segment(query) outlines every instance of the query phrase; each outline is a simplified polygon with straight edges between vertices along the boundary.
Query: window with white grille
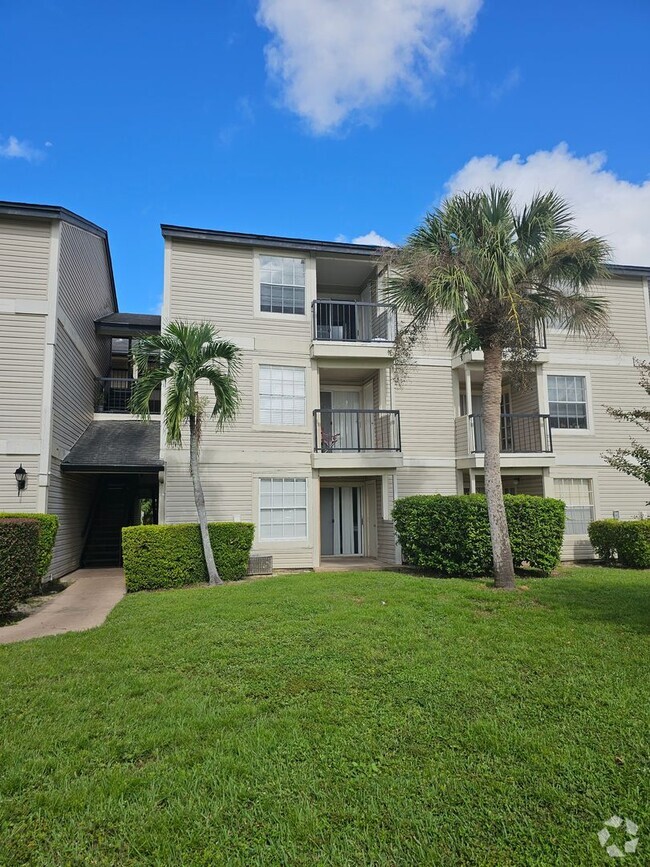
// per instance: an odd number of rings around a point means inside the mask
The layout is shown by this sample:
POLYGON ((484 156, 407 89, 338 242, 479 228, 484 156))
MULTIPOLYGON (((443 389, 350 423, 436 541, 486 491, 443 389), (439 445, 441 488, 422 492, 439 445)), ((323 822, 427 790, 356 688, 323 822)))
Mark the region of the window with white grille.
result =
POLYGON ((260 482, 260 509, 259 532, 260 538, 268 540, 279 539, 305 539, 307 535, 307 481, 303 478, 262 478, 260 482))
POLYGON ((305 426, 305 368, 284 366, 266 365, 261 365, 259 369, 259 419, 261 424, 292 426, 305 426))
POLYGON ((550 422, 551 429, 587 430, 588 424, 586 378, 582 376, 568 375, 548 375, 548 391, 550 422))
POLYGON ((565 479, 554 479, 555 497, 564 501, 566 506, 566 515, 565 534, 570 535, 587 535, 589 523, 594 520, 595 516, 593 492, 593 487, 591 479, 567 478, 565 479))
POLYGON ((266 312, 290 314, 305 314, 305 260, 293 257, 265 256, 260 256, 260 299, 261 311, 266 312))

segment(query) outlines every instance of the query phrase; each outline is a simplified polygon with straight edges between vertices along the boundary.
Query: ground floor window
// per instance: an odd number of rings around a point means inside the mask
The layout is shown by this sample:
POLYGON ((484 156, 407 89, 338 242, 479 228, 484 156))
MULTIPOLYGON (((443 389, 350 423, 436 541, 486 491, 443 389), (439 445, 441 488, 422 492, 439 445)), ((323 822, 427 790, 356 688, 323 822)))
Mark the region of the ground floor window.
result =
POLYGON ((554 482, 555 494, 557 498, 563 500, 566 505, 566 517, 565 534, 570 535, 587 535, 589 523, 594 520, 595 516, 592 479, 571 478, 559 479, 555 478, 554 482))
POLYGON ((262 478, 260 482, 260 510, 259 531, 261 539, 303 539, 307 537, 307 480, 303 478, 262 478))

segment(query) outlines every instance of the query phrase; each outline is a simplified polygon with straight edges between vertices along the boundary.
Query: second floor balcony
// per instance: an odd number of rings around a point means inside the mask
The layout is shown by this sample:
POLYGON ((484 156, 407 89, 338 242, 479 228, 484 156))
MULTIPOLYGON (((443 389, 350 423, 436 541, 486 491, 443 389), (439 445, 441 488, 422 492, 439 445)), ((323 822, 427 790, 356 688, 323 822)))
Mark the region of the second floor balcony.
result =
POLYGON ((312 303, 312 353, 315 357, 336 358, 353 357, 375 359, 389 359, 397 334, 397 313, 394 305, 362 302, 318 299, 312 303))
MULTIPOLYGON (((97 393, 95 407, 95 413, 116 414, 130 414, 130 399, 135 378, 125 376, 123 377, 102 377, 97 379, 97 393)), ((160 414, 161 408, 161 399, 160 390, 156 390, 149 401, 149 410, 152 415, 160 414)))
MULTIPOLYGON (((501 415, 500 436, 500 449, 503 466, 548 466, 554 461, 551 427, 549 414, 505 413, 501 415)), ((483 414, 473 414, 456 418, 456 450, 457 462, 460 467, 478 466, 482 465, 485 448, 485 436, 483 414)))
POLYGON ((316 409, 314 413, 314 466, 327 467, 394 467, 402 464, 400 421, 399 410, 351 409, 316 409))

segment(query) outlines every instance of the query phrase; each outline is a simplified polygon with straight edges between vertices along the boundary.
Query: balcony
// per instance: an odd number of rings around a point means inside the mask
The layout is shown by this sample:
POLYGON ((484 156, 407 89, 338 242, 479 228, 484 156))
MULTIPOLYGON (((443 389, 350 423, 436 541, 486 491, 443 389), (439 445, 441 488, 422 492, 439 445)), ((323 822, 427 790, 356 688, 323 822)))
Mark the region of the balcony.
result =
POLYGON ((397 313, 394 305, 349 301, 315 300, 312 304, 312 356, 319 358, 347 358, 354 357, 365 359, 386 360, 390 359, 397 332, 397 313))
POLYGON ((402 465, 400 423, 399 410, 370 410, 352 409, 330 410, 316 409, 314 413, 314 447, 313 466, 324 468, 352 469, 365 468, 390 468, 402 465))
MULTIPOLYGON (((550 466, 554 461, 552 438, 549 415, 516 413, 501 415, 500 451, 502 456, 502 466, 507 467, 522 466, 550 466)), ((485 440, 483 416, 478 414, 456 418, 456 448, 458 468, 483 466, 483 458, 485 447, 485 440)))
MULTIPOLYGON (((95 412, 105 414, 130 414, 129 403, 135 379, 127 377, 102 377, 96 379, 97 387, 97 395, 95 407, 95 412)), ((160 414, 161 408, 160 390, 151 397, 149 404, 150 413, 154 415, 160 414)))
MULTIPOLYGON (((544 362, 548 361, 547 343, 546 330, 543 322, 537 324, 535 328, 535 342, 534 347, 536 351, 534 362, 544 362)), ((452 367, 457 367, 461 365, 473 362, 484 362, 484 354, 482 350, 468 350, 457 356, 452 361, 452 367)))

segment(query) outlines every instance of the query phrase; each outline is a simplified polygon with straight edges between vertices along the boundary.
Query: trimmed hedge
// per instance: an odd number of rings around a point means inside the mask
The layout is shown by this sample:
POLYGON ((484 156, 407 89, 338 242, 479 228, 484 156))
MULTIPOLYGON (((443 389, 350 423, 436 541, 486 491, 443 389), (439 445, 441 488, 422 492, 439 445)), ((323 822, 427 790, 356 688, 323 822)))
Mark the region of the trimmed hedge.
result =
POLYGON ((20 603, 29 597, 38 578, 37 570, 39 547, 39 526, 36 520, 20 518, 0 519, 0 616, 6 616, 20 603))
MULTIPOLYGON (((409 564, 447 576, 474 577, 490 574, 493 570, 492 554, 486 496, 477 494, 469 495, 420 495, 396 500, 392 513, 403 554, 409 564)), ((504 499, 515 567, 525 563, 546 574, 550 573, 559 560, 564 531, 565 513, 564 502, 555 499, 524 495, 506 495, 504 499)))
POLYGON ((614 561, 616 558, 619 534, 619 530, 621 522, 615 519, 605 519, 592 522, 588 528, 588 532, 590 541, 598 558, 603 561, 608 563, 614 561))
POLYGON ((589 537, 592 545, 598 557, 606 562, 610 562, 616 558, 620 564, 626 567, 643 569, 650 568, 650 519, 623 521, 608 519, 592 522, 589 526, 589 537))
POLYGON ((18 513, 0 512, 0 519, 6 518, 15 519, 27 519, 36 521, 39 529, 38 538, 38 567, 35 588, 38 589, 39 583, 46 577, 50 565, 59 524, 58 517, 54 515, 42 513, 18 513))
MULTIPOLYGON (((170 588, 208 581, 198 524, 172 524, 168 525, 143 525, 122 528, 123 561, 127 591, 133 591, 170 588)), ((209 532, 216 564, 222 579, 228 581, 240 579, 247 574, 249 556, 254 536, 254 525, 248 522, 209 523, 209 532)))

